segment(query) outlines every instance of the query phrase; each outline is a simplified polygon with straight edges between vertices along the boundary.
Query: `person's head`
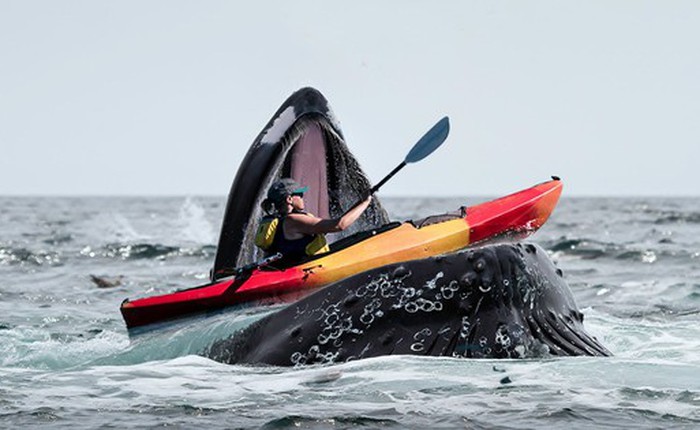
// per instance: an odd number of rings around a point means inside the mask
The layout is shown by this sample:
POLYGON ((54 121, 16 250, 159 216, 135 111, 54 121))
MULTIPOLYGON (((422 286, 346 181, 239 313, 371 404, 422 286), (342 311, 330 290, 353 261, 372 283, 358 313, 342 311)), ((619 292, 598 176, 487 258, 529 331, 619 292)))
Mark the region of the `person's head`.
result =
POLYGON ((267 198, 263 203, 263 207, 267 212, 271 212, 267 208, 273 206, 281 213, 286 213, 293 209, 304 210, 303 194, 307 191, 308 187, 304 186, 300 186, 297 182, 290 178, 282 178, 272 184, 267 193, 267 198))

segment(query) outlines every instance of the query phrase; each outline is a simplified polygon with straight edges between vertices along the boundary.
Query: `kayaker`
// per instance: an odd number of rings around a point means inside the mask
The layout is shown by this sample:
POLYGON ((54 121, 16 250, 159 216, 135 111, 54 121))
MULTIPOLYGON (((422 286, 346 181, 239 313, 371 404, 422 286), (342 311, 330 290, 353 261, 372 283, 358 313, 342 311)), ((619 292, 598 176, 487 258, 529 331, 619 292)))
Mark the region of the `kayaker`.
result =
POLYGON ((291 178, 284 178, 273 183, 267 193, 267 197, 262 203, 262 208, 268 215, 261 220, 256 236, 255 243, 269 255, 280 252, 283 256, 283 265, 290 266, 300 261, 305 257, 319 254, 330 251, 325 238, 326 233, 343 231, 353 224, 367 208, 371 201, 371 195, 338 218, 332 219, 319 218, 305 211, 303 196, 309 187, 300 185, 291 178))

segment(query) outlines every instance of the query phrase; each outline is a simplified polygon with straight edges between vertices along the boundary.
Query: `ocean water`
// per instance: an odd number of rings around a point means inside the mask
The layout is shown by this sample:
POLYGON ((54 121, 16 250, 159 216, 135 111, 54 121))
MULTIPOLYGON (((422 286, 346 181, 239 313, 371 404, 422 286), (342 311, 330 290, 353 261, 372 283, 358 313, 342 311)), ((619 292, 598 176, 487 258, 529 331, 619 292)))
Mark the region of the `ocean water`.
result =
MULTIPOLYGON (((564 274, 585 317, 585 327, 616 355, 609 358, 576 357, 529 360, 477 360, 400 356, 382 357, 329 366, 296 369, 223 365, 195 354, 214 340, 275 310, 268 308, 225 312, 211 318, 190 320, 130 339, 118 310, 121 300, 204 284, 213 261, 225 198, 36 198, 0 197, 0 428, 413 428, 700 428, 700 198, 563 198, 549 222, 527 241, 542 244, 564 274), (116 285, 103 289, 90 279, 94 274, 116 285)), ((417 218, 486 200, 482 198, 383 200, 393 219, 417 218)))

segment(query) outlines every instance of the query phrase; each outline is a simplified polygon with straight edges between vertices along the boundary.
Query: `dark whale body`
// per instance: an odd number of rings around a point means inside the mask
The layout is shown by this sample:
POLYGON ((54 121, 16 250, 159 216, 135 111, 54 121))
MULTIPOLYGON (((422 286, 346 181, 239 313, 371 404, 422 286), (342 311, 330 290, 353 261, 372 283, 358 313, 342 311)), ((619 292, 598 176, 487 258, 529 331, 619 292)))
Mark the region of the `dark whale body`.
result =
POLYGON ((583 318, 566 283, 543 249, 533 244, 499 244, 463 251, 454 254, 386 266, 360 274, 331 285, 308 297, 258 321, 245 329, 211 345, 202 355, 224 363, 260 363, 283 366, 344 362, 351 360, 393 354, 403 354, 479 358, 521 358, 550 356, 607 356, 612 354, 584 330, 583 318))

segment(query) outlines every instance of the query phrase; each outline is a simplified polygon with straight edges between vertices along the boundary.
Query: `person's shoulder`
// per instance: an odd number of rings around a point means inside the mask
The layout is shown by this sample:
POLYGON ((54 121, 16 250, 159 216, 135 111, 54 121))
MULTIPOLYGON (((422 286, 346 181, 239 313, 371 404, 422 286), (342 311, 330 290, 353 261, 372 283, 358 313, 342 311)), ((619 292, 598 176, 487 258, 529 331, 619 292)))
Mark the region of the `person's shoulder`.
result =
POLYGON ((298 212, 294 212, 296 213, 291 213, 287 215, 287 218, 292 220, 295 221, 303 222, 316 219, 317 218, 313 215, 309 213, 303 212, 304 213, 298 212))

